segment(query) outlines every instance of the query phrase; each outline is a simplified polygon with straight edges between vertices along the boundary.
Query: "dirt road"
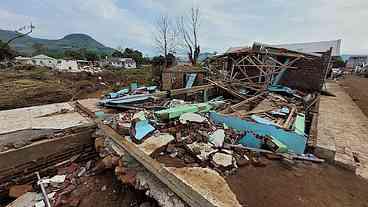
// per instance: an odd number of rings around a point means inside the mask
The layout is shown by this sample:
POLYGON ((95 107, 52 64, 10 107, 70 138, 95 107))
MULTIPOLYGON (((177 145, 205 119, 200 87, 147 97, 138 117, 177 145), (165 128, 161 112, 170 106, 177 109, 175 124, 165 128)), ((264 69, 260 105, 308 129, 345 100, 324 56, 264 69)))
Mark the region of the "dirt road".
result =
POLYGON ((354 102, 358 105, 365 115, 368 116, 368 78, 361 77, 357 76, 346 76, 345 79, 339 81, 339 83, 347 92, 352 98, 354 102))

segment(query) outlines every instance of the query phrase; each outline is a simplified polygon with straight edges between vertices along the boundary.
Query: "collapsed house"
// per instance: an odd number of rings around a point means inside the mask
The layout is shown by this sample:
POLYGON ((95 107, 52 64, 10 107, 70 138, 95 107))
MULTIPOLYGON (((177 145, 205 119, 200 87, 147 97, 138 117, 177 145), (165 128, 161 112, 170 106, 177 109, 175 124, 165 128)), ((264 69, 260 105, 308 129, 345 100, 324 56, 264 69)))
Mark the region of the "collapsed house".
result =
POLYGON ((329 67, 330 67, 331 50, 327 51, 323 54, 297 52, 273 47, 257 43, 252 46, 254 47, 236 48, 230 48, 225 54, 216 56, 207 60, 204 66, 211 72, 216 74, 218 78, 222 79, 224 81, 239 82, 240 80, 243 84, 260 85, 267 86, 280 84, 286 86, 297 89, 308 90, 321 90, 322 85, 329 67))
MULTIPOLYGON (((80 100, 73 103, 71 112, 77 112, 97 129, 87 144, 77 144, 76 147, 87 146, 94 142, 96 150, 106 166, 114 169, 115 174, 123 183, 131 185, 140 190, 144 190, 162 206, 241 206, 225 177, 248 165, 264 166, 263 158, 286 161, 292 164, 299 160, 320 163, 327 159, 322 153, 314 153, 316 138, 317 115, 319 96, 327 73, 330 69, 331 49, 322 54, 306 53, 256 43, 251 47, 230 49, 224 54, 209 58, 202 69, 188 68, 170 69, 164 72, 162 79, 165 90, 158 90, 158 86, 133 86, 109 93, 102 99, 92 99, 80 100)), ((18 183, 10 173, 17 165, 8 165, 2 179, 9 183, 3 186, 3 190, 7 190, 11 184, 18 183)), ((39 114, 36 118, 54 116, 61 113, 56 110, 46 114, 39 114)), ((39 170, 27 162, 22 171, 33 172, 28 169, 39 170)), ((23 177, 28 175, 17 171, 17 176, 23 177)), ((56 162, 52 164, 44 164, 51 169, 56 162)), ((92 167, 84 167, 84 172, 92 167)), ((67 160, 74 159, 68 155, 67 160)))

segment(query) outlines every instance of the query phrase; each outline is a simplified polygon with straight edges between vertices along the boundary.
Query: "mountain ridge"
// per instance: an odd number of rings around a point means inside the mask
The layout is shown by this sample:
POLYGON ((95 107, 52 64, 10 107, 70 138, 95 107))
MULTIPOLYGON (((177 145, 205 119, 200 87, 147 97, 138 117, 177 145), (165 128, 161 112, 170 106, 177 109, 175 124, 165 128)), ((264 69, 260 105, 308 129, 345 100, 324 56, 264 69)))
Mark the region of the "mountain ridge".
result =
MULTIPOLYGON (((59 54, 63 53, 68 50, 76 51, 77 50, 84 49, 94 52, 98 54, 110 54, 114 52, 114 49, 105 46, 87 34, 79 33, 66 34, 62 39, 47 39, 32 37, 28 35, 15 40, 9 45, 16 50, 19 54, 30 56, 37 52, 37 48, 41 47, 46 53, 59 54)), ((11 38, 16 37, 17 33, 13 31, 5 30, 0 29, 0 38, 3 42, 7 41, 11 38)))

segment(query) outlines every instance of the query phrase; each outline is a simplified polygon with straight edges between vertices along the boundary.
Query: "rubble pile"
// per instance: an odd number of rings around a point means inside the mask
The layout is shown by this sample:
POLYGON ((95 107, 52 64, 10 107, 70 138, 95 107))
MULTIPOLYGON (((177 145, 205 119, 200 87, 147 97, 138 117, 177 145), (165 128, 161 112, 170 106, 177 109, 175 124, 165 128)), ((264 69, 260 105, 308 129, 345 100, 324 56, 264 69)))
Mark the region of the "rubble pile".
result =
MULTIPOLYGON (((305 93, 279 85, 269 87, 263 92, 258 105, 251 110, 242 110, 240 106, 235 112, 231 112, 231 101, 219 97, 207 102, 197 103, 175 99, 155 102, 145 99, 143 103, 149 103, 152 107, 143 109, 132 109, 131 107, 135 102, 119 103, 119 108, 130 108, 122 112, 111 114, 102 114, 103 123, 110 126, 127 139, 139 145, 150 139, 167 134, 173 135, 174 139, 166 145, 156 150, 151 156, 157 160, 167 165, 199 167, 206 167, 214 169, 225 176, 235 172, 237 168, 251 164, 255 166, 264 166, 261 157, 272 159, 286 159, 291 162, 299 159, 317 162, 324 161, 310 154, 304 154, 306 147, 307 137, 305 123, 305 115, 317 99, 317 95, 313 93, 305 93)), ((127 93, 108 94, 108 100, 122 100, 133 95, 127 93)), ((146 91, 149 96, 154 96, 146 91)), ((101 101, 106 104, 106 99, 101 101)))
POLYGON ((40 177, 38 173, 36 173, 38 177, 38 181, 36 185, 16 185, 11 187, 8 196, 18 198, 13 205, 15 205, 22 200, 26 200, 27 206, 43 207, 41 206, 78 206, 82 198, 76 191, 77 187, 80 185, 88 185, 87 181, 84 177, 92 175, 102 166, 95 165, 94 160, 91 160, 82 165, 72 162, 59 167, 55 176, 49 177, 40 177))

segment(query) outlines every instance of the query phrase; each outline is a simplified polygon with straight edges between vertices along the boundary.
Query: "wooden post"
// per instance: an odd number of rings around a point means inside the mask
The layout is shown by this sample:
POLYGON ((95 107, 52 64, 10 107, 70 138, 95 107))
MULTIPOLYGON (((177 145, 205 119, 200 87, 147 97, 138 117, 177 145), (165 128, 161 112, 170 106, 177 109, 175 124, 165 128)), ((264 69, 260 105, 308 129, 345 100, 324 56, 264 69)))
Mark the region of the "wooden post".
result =
POLYGON ((296 111, 296 107, 294 106, 292 106, 291 112, 290 112, 288 117, 283 126, 284 128, 289 129, 292 121, 294 119, 292 119, 294 114, 296 111))

